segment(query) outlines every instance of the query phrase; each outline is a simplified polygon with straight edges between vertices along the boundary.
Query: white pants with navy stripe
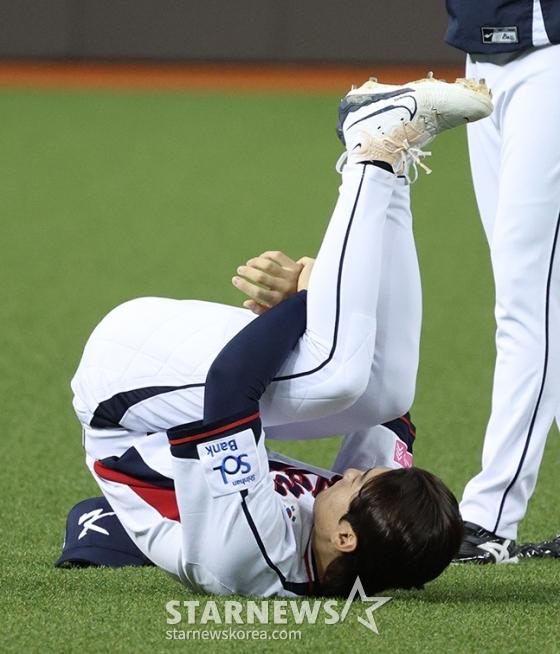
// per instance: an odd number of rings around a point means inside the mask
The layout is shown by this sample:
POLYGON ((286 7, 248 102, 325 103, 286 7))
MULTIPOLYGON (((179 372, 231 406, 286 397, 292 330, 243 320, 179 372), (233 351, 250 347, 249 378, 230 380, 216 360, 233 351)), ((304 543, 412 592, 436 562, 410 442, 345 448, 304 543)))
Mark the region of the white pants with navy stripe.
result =
POLYGON ((507 55, 481 57, 467 62, 467 77, 485 78, 493 94, 495 110, 490 118, 468 126, 470 159, 478 205, 489 244, 496 289, 497 354, 492 399, 492 410, 484 443, 482 470, 466 487, 461 506, 463 518, 507 538, 516 538, 518 521, 524 517, 529 499, 534 490, 546 440, 560 402, 560 266, 558 241, 560 218, 560 44, 507 55))

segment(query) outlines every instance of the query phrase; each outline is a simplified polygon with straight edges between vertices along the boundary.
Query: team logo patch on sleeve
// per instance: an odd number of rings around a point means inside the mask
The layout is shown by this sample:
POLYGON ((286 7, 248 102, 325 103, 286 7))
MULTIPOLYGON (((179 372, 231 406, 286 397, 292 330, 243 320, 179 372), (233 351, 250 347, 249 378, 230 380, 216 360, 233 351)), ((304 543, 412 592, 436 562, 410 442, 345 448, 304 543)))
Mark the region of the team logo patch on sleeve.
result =
POLYGON ((219 497, 253 487, 260 479, 261 473, 258 453, 253 431, 248 429, 239 433, 196 445, 197 450, 213 497, 219 497))
POLYGON ((413 457, 411 453, 407 449, 407 445, 401 440, 398 437, 395 441, 395 446, 393 458, 393 461, 403 468, 412 468, 413 457))

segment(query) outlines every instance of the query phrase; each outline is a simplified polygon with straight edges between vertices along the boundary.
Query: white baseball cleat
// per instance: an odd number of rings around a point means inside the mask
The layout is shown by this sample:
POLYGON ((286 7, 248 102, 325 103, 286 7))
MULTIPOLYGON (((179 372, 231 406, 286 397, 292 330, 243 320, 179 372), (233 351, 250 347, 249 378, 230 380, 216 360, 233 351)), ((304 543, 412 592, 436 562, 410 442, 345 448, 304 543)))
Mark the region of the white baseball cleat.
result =
POLYGON ((473 79, 457 79, 455 83, 448 83, 433 78, 431 72, 428 77, 400 86, 380 84, 373 78, 360 87, 350 91, 339 106, 338 136, 347 147, 348 162, 355 163, 377 160, 389 163, 398 175, 407 175, 409 166, 418 164, 430 172, 421 162, 421 157, 429 155, 420 149, 434 139, 440 132, 487 117, 493 110, 491 95, 483 79, 478 83, 473 79))

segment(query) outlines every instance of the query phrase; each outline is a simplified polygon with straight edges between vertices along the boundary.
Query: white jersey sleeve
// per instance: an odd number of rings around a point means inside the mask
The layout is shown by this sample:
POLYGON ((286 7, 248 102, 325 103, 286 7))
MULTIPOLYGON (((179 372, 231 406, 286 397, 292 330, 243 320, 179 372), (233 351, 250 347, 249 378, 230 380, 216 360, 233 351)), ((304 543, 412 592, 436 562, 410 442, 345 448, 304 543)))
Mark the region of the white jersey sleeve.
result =
POLYGON ((331 483, 331 473, 267 452, 258 416, 237 416, 209 425, 196 425, 169 433, 172 452, 160 433, 148 436, 120 457, 110 457, 92 464, 94 475, 123 525, 135 543, 152 561, 191 589, 204 593, 294 597, 313 594, 316 585, 311 546, 314 497, 331 483))

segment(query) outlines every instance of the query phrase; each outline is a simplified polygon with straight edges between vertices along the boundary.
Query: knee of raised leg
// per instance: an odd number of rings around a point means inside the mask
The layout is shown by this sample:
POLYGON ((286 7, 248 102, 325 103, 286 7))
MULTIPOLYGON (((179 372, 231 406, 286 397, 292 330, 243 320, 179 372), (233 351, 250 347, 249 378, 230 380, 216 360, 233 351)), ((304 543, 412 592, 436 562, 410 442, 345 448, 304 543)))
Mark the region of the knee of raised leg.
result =
POLYGON ((369 377, 369 369, 365 370, 361 370, 357 367, 353 369, 349 368, 341 369, 331 376, 325 385, 325 398, 334 398, 340 401, 344 401, 347 406, 349 406, 356 402, 363 394, 367 388, 369 377))
POLYGON ((385 403, 388 412, 394 417, 398 417, 407 413, 410 409, 414 399, 415 389, 415 385, 403 382, 402 384, 394 384, 387 396, 385 403))

